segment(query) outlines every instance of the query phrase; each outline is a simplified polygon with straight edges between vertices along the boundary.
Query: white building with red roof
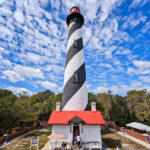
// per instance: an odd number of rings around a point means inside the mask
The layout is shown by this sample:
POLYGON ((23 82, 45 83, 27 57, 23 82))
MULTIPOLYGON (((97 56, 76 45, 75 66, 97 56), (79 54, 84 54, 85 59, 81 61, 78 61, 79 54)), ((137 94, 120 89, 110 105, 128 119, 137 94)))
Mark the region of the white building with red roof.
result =
POLYGON ((58 111, 53 111, 48 122, 48 124, 51 124, 52 126, 52 134, 61 134, 65 136, 65 138, 58 141, 57 139, 57 141, 58 147, 60 146, 63 141, 67 142, 69 145, 67 146, 71 146, 74 142, 76 137, 76 130, 77 130, 79 135, 80 135, 82 143, 82 148, 84 149, 88 149, 91 147, 93 147, 101 149, 102 145, 101 136, 101 129, 100 125, 104 125, 105 123, 100 112, 98 111, 96 111, 95 106, 93 106, 92 111, 60 111, 58 107, 57 110, 58 111), (60 141, 60 144, 58 144, 59 143, 60 141))

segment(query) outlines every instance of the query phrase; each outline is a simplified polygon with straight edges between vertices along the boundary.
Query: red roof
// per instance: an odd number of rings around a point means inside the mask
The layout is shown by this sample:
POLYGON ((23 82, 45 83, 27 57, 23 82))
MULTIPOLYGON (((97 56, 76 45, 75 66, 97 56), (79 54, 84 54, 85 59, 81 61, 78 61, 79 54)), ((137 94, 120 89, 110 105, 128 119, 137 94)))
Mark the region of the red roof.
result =
POLYGON ((85 124, 105 124, 105 123, 100 112, 98 111, 53 111, 49 119, 48 124, 69 124, 69 121, 75 117, 78 117, 79 118, 85 122, 85 124))

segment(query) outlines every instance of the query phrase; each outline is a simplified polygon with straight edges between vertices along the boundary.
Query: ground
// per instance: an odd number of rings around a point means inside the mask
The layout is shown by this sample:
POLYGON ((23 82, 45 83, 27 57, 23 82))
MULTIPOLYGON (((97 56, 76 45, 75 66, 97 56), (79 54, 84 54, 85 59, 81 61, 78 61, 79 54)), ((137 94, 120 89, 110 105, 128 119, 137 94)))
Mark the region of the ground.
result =
MULTIPOLYGON (((119 135, 111 131, 107 130, 102 130, 102 140, 104 144, 104 146, 112 150, 116 150, 115 149, 117 145, 118 145, 123 148, 120 149, 129 150, 147 150, 146 148, 138 144, 126 139, 119 135)), ((40 137, 39 144, 39 150, 41 150, 48 141, 48 137, 51 133, 51 128, 47 128, 49 129, 42 129, 35 131, 35 132, 24 137, 15 141, 4 148, 3 150, 29 150, 30 148, 30 143, 31 137, 35 137, 39 136, 40 137)), ((33 147, 32 150, 36 150, 36 147, 33 147)))
MULTIPOLYGON (((47 142, 49 140, 47 136, 49 136, 51 134, 51 130, 49 127, 48 129, 44 129, 36 131, 33 133, 26 136, 25 137, 15 141, 4 148, 2 149, 5 150, 28 150, 30 149, 30 145, 31 137, 35 137, 39 136, 39 150, 43 147, 44 147, 44 146, 47 142)), ((32 147, 32 150, 36 150, 36 147, 32 147)))
POLYGON ((122 136, 119 135, 111 131, 107 130, 102 130, 102 140, 104 144, 105 147, 110 148, 113 150, 115 150, 115 149, 117 146, 118 144, 119 146, 120 147, 125 150, 126 149, 131 150, 129 149, 136 150, 146 150, 148 149, 130 140, 128 140, 122 136))

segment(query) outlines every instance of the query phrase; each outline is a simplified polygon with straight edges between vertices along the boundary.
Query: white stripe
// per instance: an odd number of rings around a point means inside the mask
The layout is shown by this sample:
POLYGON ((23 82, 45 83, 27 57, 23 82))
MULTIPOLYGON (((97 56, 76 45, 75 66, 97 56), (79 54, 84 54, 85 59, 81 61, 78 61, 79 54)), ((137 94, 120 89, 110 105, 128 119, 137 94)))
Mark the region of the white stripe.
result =
POLYGON ((67 65, 65 70, 64 81, 64 87, 67 82, 71 77, 79 68, 84 62, 84 55, 83 50, 84 49, 80 50, 77 54, 73 56, 67 65))
POLYGON ((70 29, 73 25, 74 24, 76 23, 74 22, 73 22, 69 24, 69 26, 68 30, 70 30, 70 29))
POLYGON ((82 37, 82 28, 80 28, 78 29, 73 32, 68 40, 67 47, 67 53, 69 49, 74 42, 76 40, 82 37))
POLYGON ((76 92, 66 104, 63 109, 63 111, 71 111, 69 110, 74 111, 81 111, 85 110, 86 107, 88 103, 88 100, 87 87, 86 81, 85 81, 81 88, 76 92))

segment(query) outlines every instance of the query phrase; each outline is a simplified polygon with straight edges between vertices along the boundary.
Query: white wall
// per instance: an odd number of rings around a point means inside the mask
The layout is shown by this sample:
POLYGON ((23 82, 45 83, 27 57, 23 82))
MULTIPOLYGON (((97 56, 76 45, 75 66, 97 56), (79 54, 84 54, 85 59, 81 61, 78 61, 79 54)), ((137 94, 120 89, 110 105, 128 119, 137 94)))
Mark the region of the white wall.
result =
POLYGON ((83 133, 81 133, 81 137, 82 141, 86 142, 84 143, 88 143, 86 144, 83 146, 86 148, 90 148, 90 143, 89 145, 88 142, 100 142, 96 144, 91 144, 98 147, 97 148, 99 147, 100 148, 102 147, 101 136, 101 130, 100 125, 83 125, 83 133))
POLYGON ((100 126, 101 125, 83 125, 83 134, 82 132, 84 140, 85 141, 99 141, 101 139, 100 126))
POLYGON ((68 137, 70 133, 70 125, 52 125, 52 133, 55 134, 62 134, 66 137, 64 138, 68 138, 68 137))
MULTIPOLYGON (((94 146, 98 146, 96 147, 101 149, 102 145, 101 140, 101 130, 100 125, 83 125, 83 128, 82 125, 80 125, 80 132, 81 140, 85 143, 87 144, 84 144, 84 148, 85 148, 89 149, 91 145, 89 142, 100 142, 96 144, 94 144, 94 146)), ((72 138, 71 134, 70 133, 70 125, 53 125, 52 128, 52 133, 55 134, 62 134, 64 135, 66 140, 68 139, 69 140, 73 139, 72 138)), ((73 124, 71 127, 72 127, 71 130, 72 133, 73 131, 73 124)))

